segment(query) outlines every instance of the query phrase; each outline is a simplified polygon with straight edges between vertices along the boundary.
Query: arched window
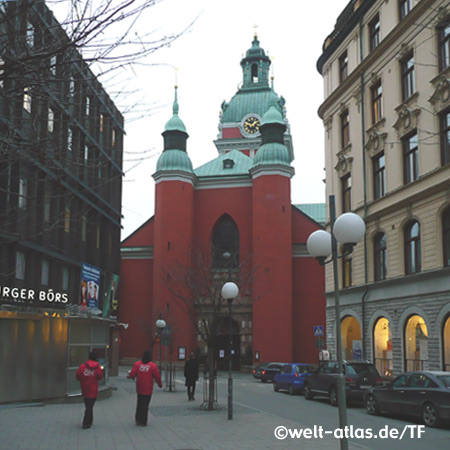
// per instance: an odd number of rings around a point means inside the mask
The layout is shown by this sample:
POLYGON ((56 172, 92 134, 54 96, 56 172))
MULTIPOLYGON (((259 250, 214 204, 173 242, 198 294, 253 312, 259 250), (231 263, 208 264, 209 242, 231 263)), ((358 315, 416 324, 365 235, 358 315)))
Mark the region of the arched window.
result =
POLYGON ((258 65, 256 64, 252 64, 251 69, 252 79, 253 83, 257 83, 258 81, 258 65))
POLYGON ((238 267, 239 263, 239 234, 238 229, 233 219, 227 215, 223 215, 216 223, 213 233, 212 246, 213 244, 213 268, 227 268, 238 267))
POLYGON ((380 374, 387 376, 392 376, 393 370, 392 341, 392 336, 389 324, 389 320, 384 317, 380 317, 377 321, 374 327, 373 332, 374 358, 374 363, 380 374))
POLYGON ((362 345, 361 336, 362 336, 360 324, 356 318, 352 316, 347 316, 342 319, 341 324, 341 332, 342 346, 343 358, 349 360, 361 360, 363 356, 362 353, 362 345))
POLYGON ((374 241, 374 269, 375 281, 385 280, 387 276, 387 250, 386 235, 381 232, 375 236, 374 241))
POLYGON ((421 247, 420 230, 420 226, 418 222, 414 220, 409 223, 405 228, 404 240, 405 256, 405 273, 408 274, 416 273, 421 271, 421 247))
POLYGON ((424 370, 425 365, 424 362, 428 360, 428 333, 426 324, 423 318, 418 315, 412 315, 407 321, 404 332, 405 358, 405 371, 424 370))
POLYGON ((443 242, 443 250, 444 262, 444 266, 450 266, 450 207, 444 213, 442 217, 443 242))
POLYGON ((443 370, 449 372, 450 372, 450 313, 444 321, 444 325, 442 330, 443 348, 443 370))

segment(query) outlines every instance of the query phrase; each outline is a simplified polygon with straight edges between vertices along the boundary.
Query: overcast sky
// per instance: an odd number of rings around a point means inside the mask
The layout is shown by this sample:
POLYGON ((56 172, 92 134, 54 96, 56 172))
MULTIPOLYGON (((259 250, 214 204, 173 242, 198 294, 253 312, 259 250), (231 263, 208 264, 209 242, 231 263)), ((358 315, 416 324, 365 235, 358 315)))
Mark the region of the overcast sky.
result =
POLYGON ((140 25, 147 30, 155 30, 155 35, 180 31, 198 16, 190 31, 166 49, 159 50, 148 59, 148 64, 161 64, 136 68, 129 83, 143 101, 157 106, 153 111, 141 119, 126 123, 125 154, 123 193, 123 239, 154 214, 154 181, 151 176, 155 171, 156 163, 163 147, 162 130, 172 114, 175 78, 174 67, 178 68, 179 115, 185 124, 189 135, 187 151, 195 168, 219 156, 213 141, 217 137, 220 107, 223 100, 229 101, 242 81, 241 58, 251 46, 256 25, 261 47, 273 58, 272 62, 276 93, 284 96, 293 139, 295 176, 292 180, 292 203, 312 203, 325 201, 324 144, 323 124, 317 115, 317 110, 323 99, 323 87, 322 78, 316 69, 316 62, 321 53, 323 41, 332 31, 337 17, 350 0, 262 0, 254 1, 232 0, 165 0, 155 6, 140 25), (138 164, 130 159, 140 158, 139 152, 148 151, 145 155, 151 157, 138 164))

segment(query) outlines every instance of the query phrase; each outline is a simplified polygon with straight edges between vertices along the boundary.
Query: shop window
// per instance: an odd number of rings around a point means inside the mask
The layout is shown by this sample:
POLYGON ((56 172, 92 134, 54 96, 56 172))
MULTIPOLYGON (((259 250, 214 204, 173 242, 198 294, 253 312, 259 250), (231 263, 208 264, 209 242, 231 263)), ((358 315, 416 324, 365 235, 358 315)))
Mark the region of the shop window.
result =
POLYGON ((348 316, 343 318, 341 322, 341 334, 342 344, 343 358, 349 360, 358 360, 362 359, 361 346, 362 341, 361 340, 361 328, 358 321, 352 316, 348 316))
POLYGON ((393 372, 392 336, 391 330, 388 319, 382 317, 377 320, 373 332, 374 358, 374 363, 379 373, 383 376, 392 376, 393 372))
POLYGON ((426 324, 423 318, 418 315, 413 315, 408 320, 406 324, 404 334, 405 356, 405 371, 414 371, 427 369, 428 365, 428 333, 426 324))
POLYGON ((444 323, 443 331, 442 335, 443 347, 443 370, 449 372, 450 372, 450 315, 448 315, 444 323))

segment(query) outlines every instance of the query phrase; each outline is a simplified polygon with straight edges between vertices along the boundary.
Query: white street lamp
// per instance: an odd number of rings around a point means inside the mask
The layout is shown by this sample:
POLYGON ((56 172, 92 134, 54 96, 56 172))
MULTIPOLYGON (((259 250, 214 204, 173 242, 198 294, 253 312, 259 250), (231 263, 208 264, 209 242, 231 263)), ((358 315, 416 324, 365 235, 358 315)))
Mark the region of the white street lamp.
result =
POLYGON ((233 397, 232 362, 232 301, 238 296, 239 292, 239 287, 233 282, 227 281, 222 288, 222 297, 228 301, 229 313, 229 367, 228 390, 228 420, 231 420, 233 417, 233 405, 232 401, 233 397))
POLYGON ((161 335, 163 331, 166 327, 166 323, 163 319, 159 318, 160 319, 156 320, 157 336, 160 339, 159 344, 159 370, 161 373, 161 335))
MULTIPOLYGON (((357 214, 351 213, 346 213, 336 219, 334 195, 329 195, 330 222, 333 233, 332 235, 324 230, 320 230, 315 232, 310 235, 307 241, 307 248, 309 253, 313 256, 318 259, 320 264, 323 265, 332 261, 333 265, 335 306, 336 348, 338 363, 338 375, 337 386, 340 428, 344 430, 347 425, 347 418, 344 371, 342 353, 340 314, 339 291, 338 264, 337 265, 338 255, 337 242, 343 245, 344 252, 343 256, 351 253, 354 246, 364 237, 365 231, 365 223, 357 214), (326 261, 326 258, 332 254, 331 260, 326 261)), ((348 441, 346 437, 342 437, 340 443, 341 450, 348 450, 348 441)))

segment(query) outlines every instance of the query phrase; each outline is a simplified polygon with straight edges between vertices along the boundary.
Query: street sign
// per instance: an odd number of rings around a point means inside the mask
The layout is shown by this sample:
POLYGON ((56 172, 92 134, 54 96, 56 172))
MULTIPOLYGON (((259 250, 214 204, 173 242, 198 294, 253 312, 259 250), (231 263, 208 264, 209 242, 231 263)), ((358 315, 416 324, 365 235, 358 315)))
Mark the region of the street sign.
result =
POLYGON ((314 335, 315 337, 319 337, 324 336, 324 331, 323 326, 314 326, 314 335))

